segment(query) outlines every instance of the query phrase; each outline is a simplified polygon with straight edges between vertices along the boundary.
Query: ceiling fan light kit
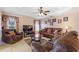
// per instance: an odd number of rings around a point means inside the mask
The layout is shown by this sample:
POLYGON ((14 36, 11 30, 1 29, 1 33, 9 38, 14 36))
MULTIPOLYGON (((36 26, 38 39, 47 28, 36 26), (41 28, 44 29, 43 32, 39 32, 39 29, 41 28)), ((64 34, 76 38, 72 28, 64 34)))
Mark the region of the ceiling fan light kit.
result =
POLYGON ((39 16, 46 16, 42 13, 39 13, 39 16))

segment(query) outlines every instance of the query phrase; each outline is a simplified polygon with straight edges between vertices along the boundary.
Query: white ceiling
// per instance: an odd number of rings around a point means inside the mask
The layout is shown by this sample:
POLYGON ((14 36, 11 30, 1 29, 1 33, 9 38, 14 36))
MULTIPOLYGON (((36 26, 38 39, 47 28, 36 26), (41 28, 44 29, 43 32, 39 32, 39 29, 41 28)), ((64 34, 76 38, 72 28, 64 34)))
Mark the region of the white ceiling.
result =
POLYGON ((68 11, 68 10, 72 9, 69 7, 44 7, 44 10, 50 10, 50 12, 46 14, 49 14, 46 16, 38 16, 39 11, 38 13, 38 11, 39 7, 0 7, 0 10, 5 14, 6 13, 16 15, 23 15, 32 17, 36 19, 40 19, 52 16, 56 16, 68 11))

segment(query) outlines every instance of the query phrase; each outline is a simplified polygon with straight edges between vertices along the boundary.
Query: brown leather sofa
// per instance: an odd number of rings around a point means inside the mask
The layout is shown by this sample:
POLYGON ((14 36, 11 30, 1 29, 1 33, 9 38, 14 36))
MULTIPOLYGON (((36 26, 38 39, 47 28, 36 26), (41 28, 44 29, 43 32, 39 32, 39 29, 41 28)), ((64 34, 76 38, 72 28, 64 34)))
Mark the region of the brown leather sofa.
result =
POLYGON ((58 32, 62 31, 62 29, 60 28, 46 28, 42 30, 41 31, 41 35, 45 37, 50 38, 50 39, 54 37, 54 33, 56 29, 58 32))
POLYGON ((19 41, 23 38, 23 33, 16 32, 14 31, 15 34, 8 33, 11 31, 9 30, 2 30, 2 41, 6 43, 11 44, 15 43, 19 41))

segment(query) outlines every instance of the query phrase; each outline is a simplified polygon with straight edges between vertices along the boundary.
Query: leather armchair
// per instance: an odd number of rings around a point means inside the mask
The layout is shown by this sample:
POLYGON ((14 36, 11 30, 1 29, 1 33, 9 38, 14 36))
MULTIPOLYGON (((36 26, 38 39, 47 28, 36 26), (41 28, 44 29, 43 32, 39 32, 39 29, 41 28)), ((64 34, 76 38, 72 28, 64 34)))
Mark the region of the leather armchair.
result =
POLYGON ((2 41, 6 43, 11 44, 15 43, 19 41, 23 38, 23 33, 17 33, 14 35, 10 35, 12 34, 8 33, 8 30, 6 33, 6 30, 3 30, 2 33, 2 41))

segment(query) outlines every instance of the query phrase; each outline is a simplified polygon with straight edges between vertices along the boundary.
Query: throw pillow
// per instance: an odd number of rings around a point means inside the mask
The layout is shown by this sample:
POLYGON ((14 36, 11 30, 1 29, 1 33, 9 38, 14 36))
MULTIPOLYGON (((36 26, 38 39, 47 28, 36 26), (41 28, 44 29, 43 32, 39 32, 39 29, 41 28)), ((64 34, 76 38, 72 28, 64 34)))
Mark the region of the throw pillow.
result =
POLYGON ((15 35, 15 32, 13 31, 8 32, 12 35, 15 35))

